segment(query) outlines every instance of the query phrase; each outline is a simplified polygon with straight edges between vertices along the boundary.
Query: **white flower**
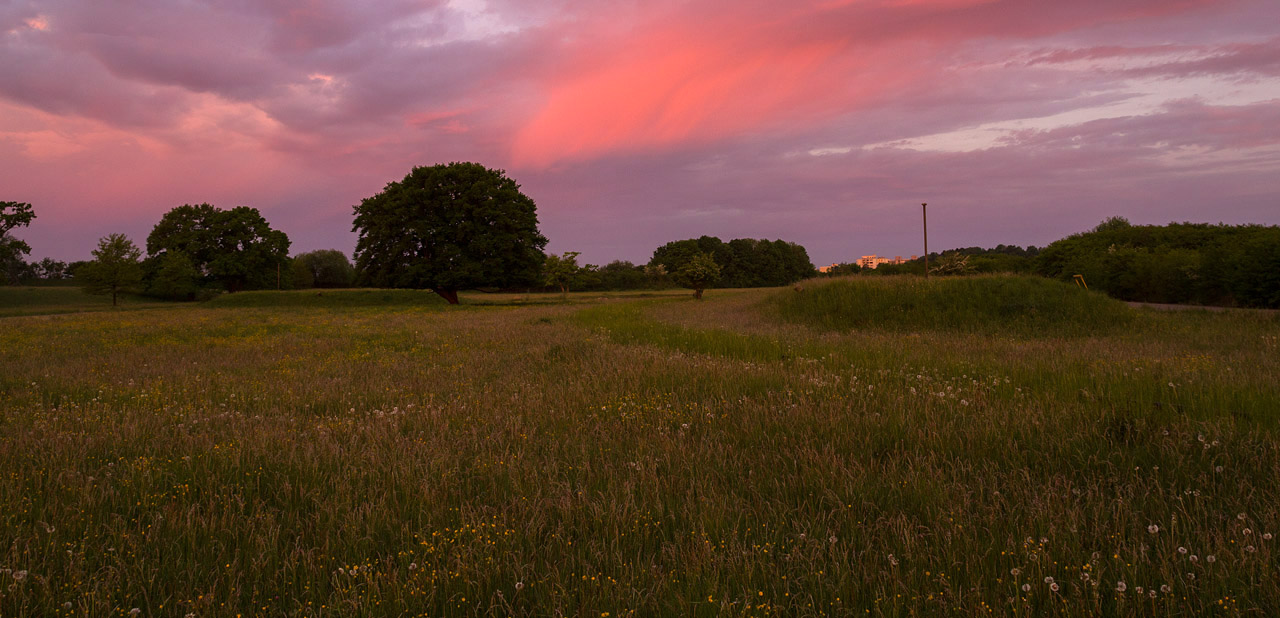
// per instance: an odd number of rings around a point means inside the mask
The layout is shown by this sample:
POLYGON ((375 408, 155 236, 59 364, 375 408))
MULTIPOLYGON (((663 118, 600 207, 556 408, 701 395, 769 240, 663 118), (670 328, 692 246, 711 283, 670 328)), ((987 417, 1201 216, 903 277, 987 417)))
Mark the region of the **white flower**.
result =
POLYGON ((1248 553, 1252 553, 1256 552, 1256 548, 1252 545, 1248 545, 1243 549, 1248 553))
POLYGON ((1160 590, 1161 593, 1167 594, 1171 592, 1171 588, 1169 585, 1165 584, 1166 585, 1161 585, 1160 590))
POLYGON ((524 588, 524 583, 521 581, 517 581, 514 586, 516 590, 520 590, 524 588))
POLYGON ((22 581, 26 578, 28 574, 28 570, 20 570, 13 573, 13 578, 18 581, 22 581))
POLYGON ((1213 563, 1216 562, 1216 557, 1213 555, 1207 555, 1205 560, 1209 563, 1213 563))
POLYGON ((1118 581, 1116 587, 1116 591, 1122 593, 1127 590, 1127 584, 1123 581, 1118 581))
POLYGON ((1224 467, 1220 465, 1215 467, 1215 472, 1219 473, 1223 472, 1224 467))
POLYGON ((1049 541, 1047 537, 1041 537, 1040 540, 1040 544, 1047 544, 1049 541))
POLYGON ((1247 518, 1246 514, 1242 512, 1237 515, 1237 519, 1241 521, 1243 521, 1247 518))
POLYGON ((1155 524, 1152 524, 1147 527, 1148 532, 1152 534, 1155 534, 1159 532, 1159 526, 1155 524))
POLYGON ((1187 579, 1193 580, 1197 579, 1195 573, 1188 572, 1186 575, 1187 579))
POLYGON ((1188 550, 1184 547, 1178 547, 1177 549, 1178 553, 1182 554, 1186 554, 1188 550))
POLYGON ((1052 576, 1048 576, 1044 578, 1044 583, 1048 584, 1052 584, 1055 580, 1052 576))
POLYGON ((63 603, 63 608, 67 610, 70 610, 73 606, 73 604, 69 601, 63 603))
POLYGON ((1031 588, 1030 584, 1023 584, 1022 589, 1025 592, 1029 592, 1031 588))
POLYGON ((411 571, 415 571, 418 567, 419 566, 415 563, 417 562, 412 562, 408 565, 408 569, 411 571))
POLYGON ((1050 590, 1054 592, 1058 592, 1060 588, 1059 584, 1055 583, 1051 583, 1049 586, 1050 590))
POLYGON ((1197 555, 1190 555, 1189 559, 1192 563, 1196 563, 1200 560, 1199 559, 1197 555))
POLYGON ((1142 586, 1138 586, 1136 587, 1135 588, 1135 592, 1139 594, 1142 594, 1144 590, 1142 586))
POLYGON ((1019 568, 1014 568, 1010 570, 1010 574, 1015 577, 1019 576, 1021 572, 1019 568))
POLYGON ((141 613, 140 609, 135 607, 130 610, 129 613, 130 616, 137 616, 141 613))
POLYGON ((1250 535, 1252 534, 1252 530, 1250 528, 1247 528, 1243 529, 1243 534, 1246 535, 1250 535))

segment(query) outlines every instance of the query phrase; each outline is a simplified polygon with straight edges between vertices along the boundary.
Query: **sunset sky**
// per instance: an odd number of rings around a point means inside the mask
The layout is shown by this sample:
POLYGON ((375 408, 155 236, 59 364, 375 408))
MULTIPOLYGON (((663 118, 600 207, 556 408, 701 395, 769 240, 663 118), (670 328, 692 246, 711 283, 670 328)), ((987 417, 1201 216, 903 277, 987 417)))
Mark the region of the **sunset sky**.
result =
POLYGON ((352 206, 418 165, 467 160, 506 170, 536 202, 550 252, 581 251, 585 262, 647 261, 656 245, 693 236, 780 238, 804 244, 816 266, 872 254, 920 253, 920 202, 929 202, 930 248, 1047 243, 1119 214, 1138 224, 1183 221, 1278 224, 1280 218, 1280 4, 1277 0, 591 0, 393 0, 366 3, 353 0, 0 0, 0 199, 33 203, 38 219, 17 234, 33 247, 31 258, 86 259, 99 237, 123 231, 140 245, 163 212, 184 203, 256 207, 294 242, 292 250, 353 249, 352 206))

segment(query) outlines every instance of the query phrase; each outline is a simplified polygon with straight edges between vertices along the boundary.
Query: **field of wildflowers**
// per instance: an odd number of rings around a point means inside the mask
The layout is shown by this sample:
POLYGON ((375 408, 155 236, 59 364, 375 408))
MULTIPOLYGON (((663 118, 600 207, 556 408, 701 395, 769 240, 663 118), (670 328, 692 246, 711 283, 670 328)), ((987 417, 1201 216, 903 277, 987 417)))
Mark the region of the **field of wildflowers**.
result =
POLYGON ((163 309, 9 317, 0 320, 0 616, 927 616, 1267 616, 1280 609, 1280 438, 1280 319, 1271 314, 1127 311, 1124 327, 1092 334, 1041 332, 815 328, 777 313, 789 290, 711 291, 705 300, 580 295, 565 303, 475 298, 459 307, 391 298, 387 304, 247 301, 245 306, 189 305, 163 309))

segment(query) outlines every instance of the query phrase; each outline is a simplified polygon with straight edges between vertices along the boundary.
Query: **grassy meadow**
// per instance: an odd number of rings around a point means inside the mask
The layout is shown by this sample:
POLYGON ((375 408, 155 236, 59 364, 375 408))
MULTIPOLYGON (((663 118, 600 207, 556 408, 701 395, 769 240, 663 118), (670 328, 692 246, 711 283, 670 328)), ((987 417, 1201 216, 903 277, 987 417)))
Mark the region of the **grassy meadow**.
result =
POLYGON ((938 291, 913 280, 806 282, 801 289, 713 290, 699 303, 686 294, 469 295, 455 308, 426 292, 368 291, 245 293, 162 309, 61 313, 56 303, 13 306, 0 296, 0 393, 0 616, 1268 616, 1280 611, 1280 426, 1280 316, 1259 312, 1166 312, 1132 309, 1093 293, 990 276, 938 291))

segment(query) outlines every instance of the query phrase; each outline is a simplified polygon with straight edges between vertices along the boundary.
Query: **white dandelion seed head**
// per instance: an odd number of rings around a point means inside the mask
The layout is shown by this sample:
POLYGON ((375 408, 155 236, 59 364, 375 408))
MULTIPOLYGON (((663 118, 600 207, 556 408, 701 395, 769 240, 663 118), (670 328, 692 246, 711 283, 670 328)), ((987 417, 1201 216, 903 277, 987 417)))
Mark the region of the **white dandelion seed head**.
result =
POLYGON ((1010 570, 1010 574, 1015 577, 1019 576, 1021 572, 1022 571, 1018 568, 1014 568, 1010 570))

